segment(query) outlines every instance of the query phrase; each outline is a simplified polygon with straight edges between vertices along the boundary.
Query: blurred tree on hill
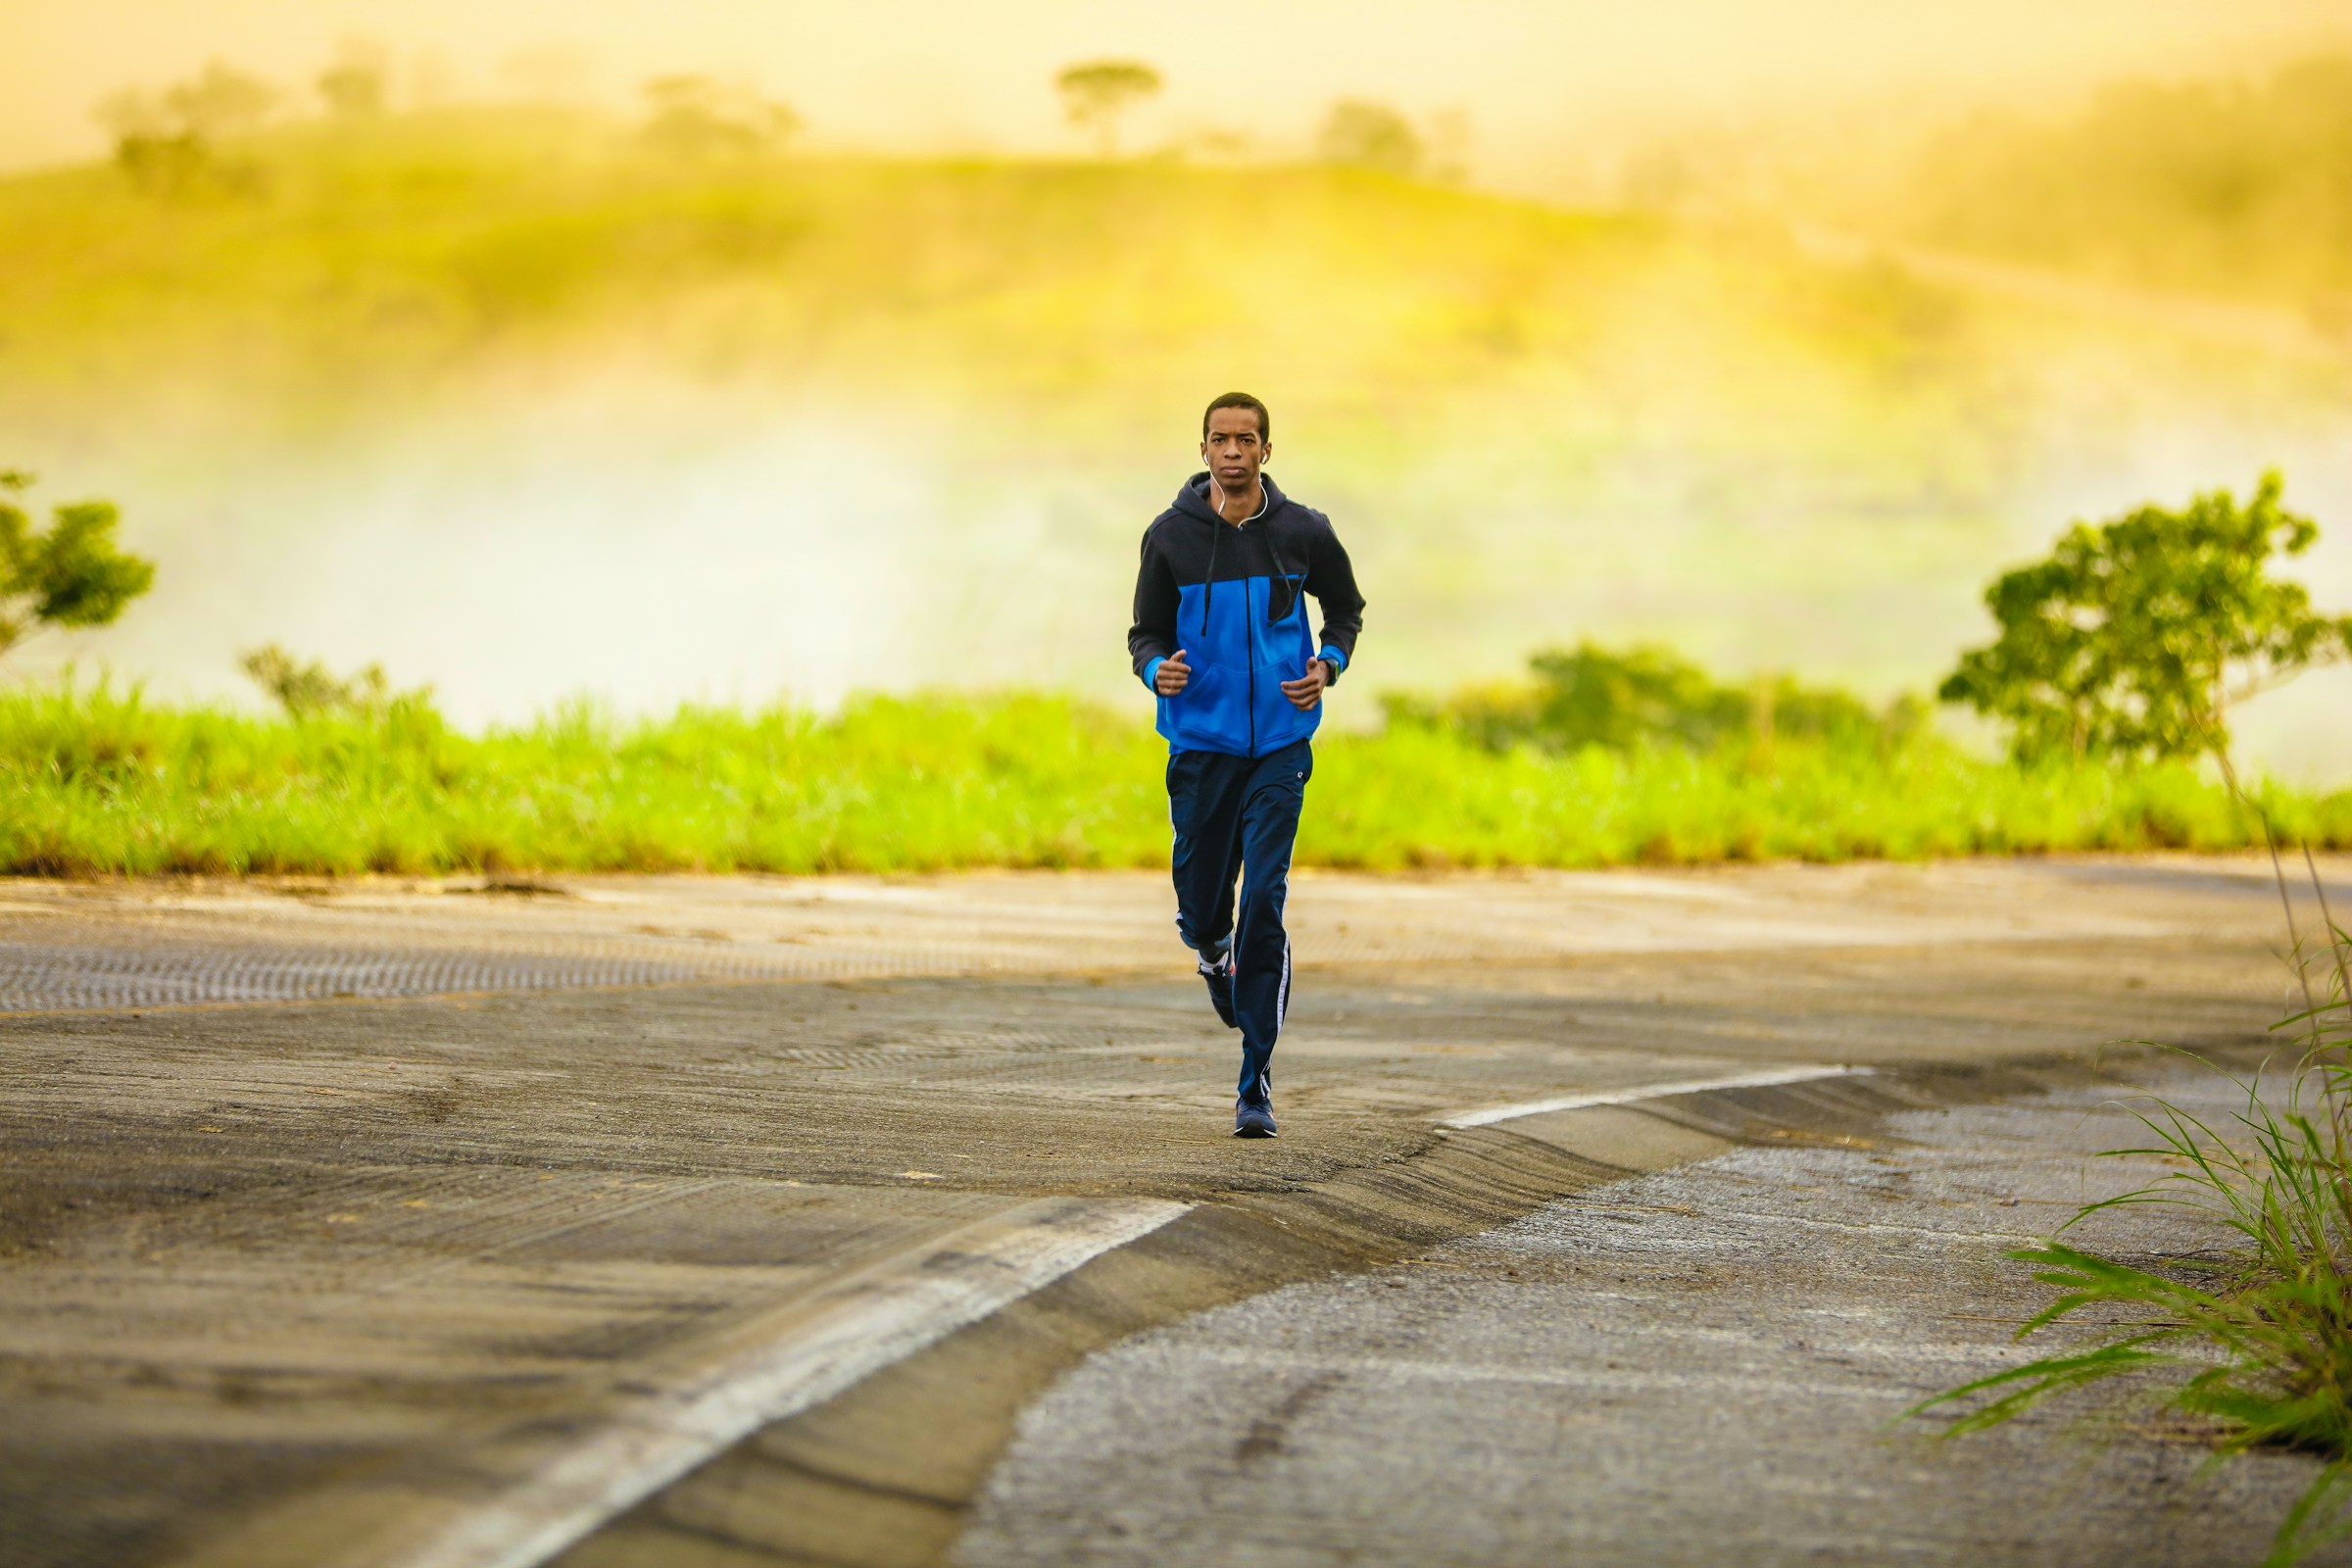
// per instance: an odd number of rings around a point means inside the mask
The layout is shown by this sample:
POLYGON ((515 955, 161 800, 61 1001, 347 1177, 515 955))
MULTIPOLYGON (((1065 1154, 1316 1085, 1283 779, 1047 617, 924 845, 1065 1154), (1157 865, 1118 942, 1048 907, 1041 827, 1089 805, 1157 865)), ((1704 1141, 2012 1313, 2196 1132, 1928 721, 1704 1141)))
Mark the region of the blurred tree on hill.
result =
MULTIPOLYGON (((36 530, 25 511, 12 500, 0 499, 0 655, 44 627, 94 627, 114 622, 130 601, 150 590, 154 575, 153 563, 119 551, 113 540, 120 514, 112 502, 96 501, 57 505, 47 531, 36 530)), ((0 470, 0 497, 14 497, 31 486, 33 476, 17 470, 0 470)))
POLYGON ((96 118, 116 138, 116 161, 142 190, 161 195, 181 195, 207 180, 233 188, 251 182, 250 166, 221 164, 215 151, 218 138, 245 133, 258 127, 283 96, 273 85, 215 59, 194 76, 156 91, 128 87, 110 95, 97 106, 96 118))
POLYGON ((389 57, 383 46, 367 40, 346 39, 340 48, 336 63, 317 77, 315 84, 330 115, 340 119, 368 119, 382 114, 388 103, 389 57))
POLYGON ((2163 758, 2212 753, 2227 764, 2230 709, 2315 666, 2352 656, 2352 618, 2315 614, 2303 585, 2265 577, 2271 555, 2301 556, 2319 537, 2316 523, 2281 507, 2282 479, 2274 470, 2242 506, 2228 490, 2199 495, 2178 513, 2148 504, 2098 527, 2079 522, 2062 537, 2048 560, 2003 575, 1986 590, 1985 601, 2002 629, 1996 642, 1966 653, 1937 695, 2011 724, 2013 752, 2023 760, 2050 753, 2163 758))
POLYGON ((1400 113, 1384 105, 1358 100, 1341 100, 1331 107, 1318 132, 1317 149, 1323 162, 1410 177, 1420 170, 1426 151, 1422 138, 1400 113))
POLYGON ((1116 155, 1119 121, 1133 105, 1161 91, 1163 84, 1160 74, 1150 66, 1132 61, 1102 60, 1071 66, 1057 75, 1054 82, 1070 123, 1096 135, 1099 152, 1106 158, 1116 155))
POLYGON ((675 74, 648 79, 642 86, 650 114, 641 131, 648 145, 667 155, 686 158, 754 154, 770 150, 798 132, 804 122, 788 105, 764 99, 747 86, 723 83, 700 74, 675 74))

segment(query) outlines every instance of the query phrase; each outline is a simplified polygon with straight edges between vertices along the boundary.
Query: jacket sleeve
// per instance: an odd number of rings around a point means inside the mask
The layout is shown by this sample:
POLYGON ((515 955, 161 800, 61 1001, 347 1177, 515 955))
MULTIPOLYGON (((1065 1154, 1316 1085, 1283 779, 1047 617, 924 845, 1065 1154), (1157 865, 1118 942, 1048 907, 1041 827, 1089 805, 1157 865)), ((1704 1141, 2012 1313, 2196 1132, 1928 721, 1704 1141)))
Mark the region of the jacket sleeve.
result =
POLYGON ((1361 629, 1364 601, 1356 585, 1349 558, 1327 520, 1315 539, 1304 587, 1316 600, 1324 617, 1318 651, 1336 651, 1340 657, 1334 679, 1351 662, 1357 637, 1361 629))
POLYGON ((1148 686, 1152 686, 1157 662, 1177 652, 1175 638, 1179 597, 1172 570, 1164 555, 1154 547, 1153 533, 1148 530, 1143 541, 1128 644, 1133 671, 1148 686))

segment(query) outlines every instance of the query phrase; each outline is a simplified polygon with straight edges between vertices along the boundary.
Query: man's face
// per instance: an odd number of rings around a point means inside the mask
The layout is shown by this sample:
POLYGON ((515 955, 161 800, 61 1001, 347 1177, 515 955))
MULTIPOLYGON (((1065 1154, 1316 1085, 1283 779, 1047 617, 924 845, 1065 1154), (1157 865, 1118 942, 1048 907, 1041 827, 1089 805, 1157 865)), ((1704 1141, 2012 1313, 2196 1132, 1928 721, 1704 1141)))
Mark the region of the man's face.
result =
POLYGON ((1264 462, 1270 457, 1270 445, 1260 437, 1256 412, 1247 408, 1221 408, 1210 413, 1207 435, 1201 445, 1201 456, 1217 485, 1229 495, 1247 495, 1251 488, 1264 462))

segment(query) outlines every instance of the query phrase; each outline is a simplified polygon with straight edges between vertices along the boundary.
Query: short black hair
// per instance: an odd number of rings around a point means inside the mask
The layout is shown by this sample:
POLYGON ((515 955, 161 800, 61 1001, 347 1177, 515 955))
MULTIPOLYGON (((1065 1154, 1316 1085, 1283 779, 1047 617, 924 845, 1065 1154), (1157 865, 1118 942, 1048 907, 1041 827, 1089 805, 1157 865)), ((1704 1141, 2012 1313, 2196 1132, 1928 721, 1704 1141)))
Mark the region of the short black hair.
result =
POLYGON ((1219 409, 1248 409, 1253 411, 1257 420, 1261 442, 1270 442, 1270 413, 1260 400, 1245 392, 1236 391, 1223 394, 1212 400, 1203 412, 1201 423, 1201 438, 1206 441, 1210 416, 1219 409))

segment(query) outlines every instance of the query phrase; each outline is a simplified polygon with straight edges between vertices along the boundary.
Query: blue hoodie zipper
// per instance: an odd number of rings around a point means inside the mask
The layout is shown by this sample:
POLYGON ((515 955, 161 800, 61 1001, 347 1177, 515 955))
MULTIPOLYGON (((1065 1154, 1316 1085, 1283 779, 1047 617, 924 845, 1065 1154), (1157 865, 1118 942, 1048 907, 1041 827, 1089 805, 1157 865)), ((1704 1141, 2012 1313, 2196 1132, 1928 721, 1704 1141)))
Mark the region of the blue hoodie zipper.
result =
MULTIPOLYGON (((1254 680, 1256 663, 1255 633, 1258 611, 1250 599, 1250 579, 1244 577, 1245 608, 1244 630, 1248 682, 1249 756, 1256 757, 1254 680)), ((1209 608, 1212 603, 1217 541, 1223 527, 1229 525, 1219 513, 1213 523, 1212 546, 1203 592, 1202 632, 1206 635, 1209 621, 1209 608)), ((1270 510, 1273 498, 1270 492, 1261 491, 1260 506, 1250 516, 1236 524, 1237 532, 1246 532, 1250 523, 1265 519, 1270 510)), ((1277 573, 1282 569, 1272 548, 1269 535, 1265 546, 1270 565, 1277 573)))
POLYGON ((1249 756, 1256 758, 1255 726, 1254 674, 1257 662, 1255 645, 1256 609, 1250 601, 1249 579, 1244 579, 1247 616, 1245 622, 1246 651, 1249 662, 1249 756))
MULTIPOLYGON (((1290 579, 1270 537, 1273 495, 1269 492, 1262 496, 1259 510, 1238 524, 1229 523, 1212 510, 1212 544, 1202 587, 1201 632, 1205 638, 1210 624, 1218 549, 1224 527, 1233 525, 1238 533, 1246 533, 1250 525, 1263 523, 1261 543, 1268 562, 1267 602, 1262 612, 1251 593, 1251 577, 1240 579, 1246 601, 1243 624, 1248 734, 1247 755, 1256 757, 1255 672, 1258 662, 1257 635, 1261 615, 1270 614, 1273 579, 1280 578, 1288 585, 1290 579)), ((1303 589, 1293 596, 1292 609, 1303 615, 1303 589)))

